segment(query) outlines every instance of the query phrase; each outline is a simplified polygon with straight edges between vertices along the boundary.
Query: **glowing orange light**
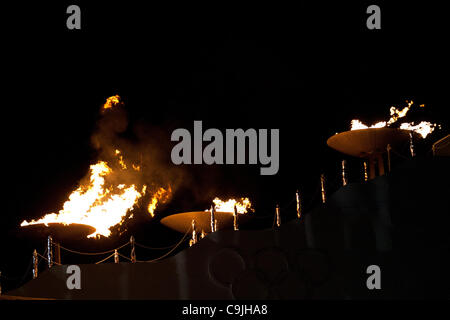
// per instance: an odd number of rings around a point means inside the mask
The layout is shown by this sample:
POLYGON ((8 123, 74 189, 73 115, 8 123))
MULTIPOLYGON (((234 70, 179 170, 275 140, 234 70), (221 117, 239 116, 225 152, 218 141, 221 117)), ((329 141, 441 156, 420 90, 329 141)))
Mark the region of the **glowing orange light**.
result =
POLYGON ((154 193, 148 206, 148 211, 152 217, 154 217, 154 213, 158 202, 162 202, 163 203, 167 201, 170 196, 172 191, 170 186, 166 189, 165 189, 161 187, 154 193))
MULTIPOLYGON (((229 212, 234 213, 234 208, 236 205, 237 212, 240 214, 244 214, 248 212, 249 211, 253 211, 249 198, 231 199, 224 201, 216 197, 213 201, 215 210, 217 212, 229 212)), ((208 211, 211 209, 207 209, 204 211, 208 211)))
POLYGON ((104 105, 103 104, 103 109, 109 109, 116 105, 120 102, 120 96, 116 95, 108 98, 107 99, 104 105))

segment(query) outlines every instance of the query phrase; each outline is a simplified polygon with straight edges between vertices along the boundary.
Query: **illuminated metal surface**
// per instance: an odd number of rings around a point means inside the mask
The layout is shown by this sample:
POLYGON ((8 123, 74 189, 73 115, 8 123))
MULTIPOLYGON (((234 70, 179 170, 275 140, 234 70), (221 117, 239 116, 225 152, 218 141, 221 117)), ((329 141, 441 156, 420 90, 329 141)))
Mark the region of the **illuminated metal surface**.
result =
POLYGON ((281 226, 281 222, 280 211, 278 204, 276 207, 276 223, 277 227, 280 227, 281 226))
POLYGON ((40 240, 49 236, 50 235, 56 239, 57 241, 62 242, 65 240, 82 239, 86 238, 91 233, 95 232, 95 228, 91 226, 82 224, 72 224, 66 225, 59 223, 48 223, 47 225, 43 224, 35 224, 22 227, 18 236, 27 238, 38 239, 40 240))
POLYGON ((297 216, 300 220, 301 216, 301 203, 300 194, 298 190, 296 192, 296 204, 297 212, 297 216))
POLYGON ((48 236, 47 247, 47 254, 48 266, 50 269, 53 265, 53 241, 51 236, 48 236))
POLYGON ((210 215, 210 222, 211 224, 210 229, 211 227, 211 232, 215 232, 216 231, 215 214, 215 207, 213 206, 211 206, 210 215))
POLYGON ((190 242, 190 245, 196 244, 197 243, 197 239, 196 228, 195 221, 193 218, 192 223, 192 238, 190 242))
MULTIPOLYGON (((210 211, 194 211, 192 212, 187 212, 171 215, 161 219, 161 223, 166 226, 170 228, 179 232, 186 233, 191 227, 192 220, 195 219, 196 227, 197 230, 202 230, 206 233, 211 233, 211 226, 215 224, 211 224, 211 216, 210 211)), ((233 229, 233 220, 234 222, 233 212, 215 212, 214 215, 216 221, 221 230, 226 229, 233 229)), ((239 222, 241 225, 247 221, 252 218, 252 214, 239 214, 239 222)))
POLYGON ((321 174, 320 180, 321 182, 321 189, 322 203, 325 203, 326 201, 325 183, 325 178, 324 174, 321 174))
POLYGON ((391 170, 391 149, 392 149, 389 143, 387 146, 388 165, 388 172, 392 171, 391 170))
POLYGON ((233 221, 233 227, 234 231, 238 231, 239 230, 238 223, 238 214, 236 206, 234 206, 233 221))
POLYGON ((345 154, 357 157, 366 158, 376 153, 383 153, 386 149, 388 143, 393 147, 404 142, 408 141, 410 134, 416 137, 418 134, 410 131, 392 128, 370 128, 368 129, 355 130, 342 132, 332 136, 327 141, 327 145, 336 150, 345 154))
POLYGON ((131 251, 131 262, 134 263, 136 262, 135 244, 135 242, 134 235, 130 237, 131 251))
POLYGON ((33 279, 36 279, 38 275, 38 258, 36 248, 33 252, 33 279))
POLYGON ((117 249, 115 249, 114 254, 114 261, 116 264, 119 263, 119 257, 117 249))
POLYGON ((346 160, 342 160, 342 182, 343 186, 346 186, 348 182, 347 180, 346 171, 346 160))
POLYGON ((365 161, 363 162, 364 172, 364 181, 366 181, 367 183, 368 179, 368 175, 367 162, 365 161))
POLYGON ((411 131, 409 134, 409 138, 410 152, 412 157, 415 157, 415 151, 414 146, 413 135, 411 131))

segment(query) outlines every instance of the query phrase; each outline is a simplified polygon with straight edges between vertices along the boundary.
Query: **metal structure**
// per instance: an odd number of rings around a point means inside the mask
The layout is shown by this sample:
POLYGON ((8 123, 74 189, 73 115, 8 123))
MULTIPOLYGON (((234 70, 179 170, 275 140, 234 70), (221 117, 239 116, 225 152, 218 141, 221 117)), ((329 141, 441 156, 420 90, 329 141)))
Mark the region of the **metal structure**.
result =
POLYGON ((321 189, 322 203, 325 204, 326 202, 326 197, 325 182, 325 178, 324 174, 321 174, 320 180, 321 184, 321 189))
POLYGON ((281 225, 280 209, 277 203, 276 208, 276 226, 278 227, 282 226, 281 225))
POLYGON ((38 275, 38 257, 36 249, 33 252, 33 279, 36 279, 38 275))
POLYGON ((412 132, 410 132, 409 135, 409 145, 410 149, 411 157, 415 157, 415 152, 414 141, 412 132))
POLYGON ((300 219, 301 217, 302 212, 301 211, 302 209, 301 204, 301 200, 299 190, 297 190, 296 193, 296 204, 297 214, 297 218, 300 219))
POLYGON ((346 160, 342 160, 341 164, 342 168, 342 185, 345 186, 347 185, 348 181, 346 173, 346 160))
POLYGON ((119 255, 117 249, 115 249, 114 252, 114 263, 117 263, 115 264, 119 263, 119 255))
POLYGON ((365 161, 363 162, 364 176, 364 181, 367 182, 368 180, 368 169, 367 162, 365 161))
POLYGON ((48 236, 47 241, 47 254, 48 266, 50 269, 53 265, 53 241, 51 236, 48 236))
POLYGON ((371 128, 347 131, 333 135, 327 141, 328 146, 338 151, 351 156, 367 159, 369 168, 368 179, 372 179, 376 177, 376 168, 378 165, 378 175, 385 175, 384 166, 383 153, 386 152, 388 143, 392 148, 409 140, 412 141, 413 137, 418 135, 417 133, 407 130, 383 127, 385 128, 371 128))
POLYGON ((135 241, 134 236, 132 236, 130 237, 131 253, 131 262, 134 263, 136 262, 135 245, 135 241))
POLYGON ((215 220, 216 222, 215 215, 215 209, 214 205, 212 205, 210 211, 210 216, 211 222, 210 220, 211 226, 211 232, 215 232, 216 230, 216 224, 215 220))
MULTIPOLYGON (((192 220, 195 220, 197 231, 202 230, 206 233, 214 232, 219 226, 221 230, 226 229, 232 229, 234 224, 234 212, 224 212, 214 211, 214 223, 212 223, 210 210, 206 211, 197 211, 187 212, 170 215, 160 220, 162 224, 174 230, 185 234, 191 227, 192 220)), ((238 218, 239 226, 251 219, 253 215, 251 214, 239 214, 238 218)))
POLYGON ((197 243, 197 237, 195 221, 193 218, 192 223, 192 237, 189 243, 190 245, 191 246, 197 243))
POLYGON ((238 231, 239 230, 238 223, 238 214, 236 205, 234 206, 233 221, 233 227, 234 231, 238 231))
POLYGON ((389 143, 388 145, 387 143, 387 149, 386 147, 387 151, 388 165, 388 172, 392 171, 391 170, 391 152, 392 148, 389 143))

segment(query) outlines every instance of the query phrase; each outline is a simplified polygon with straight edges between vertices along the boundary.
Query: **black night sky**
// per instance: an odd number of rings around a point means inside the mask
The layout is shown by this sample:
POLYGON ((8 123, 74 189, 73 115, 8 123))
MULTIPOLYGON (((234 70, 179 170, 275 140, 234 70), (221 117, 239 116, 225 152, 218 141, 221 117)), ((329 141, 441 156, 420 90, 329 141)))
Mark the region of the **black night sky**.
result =
MULTIPOLYGON (((26 270, 34 248, 41 252, 45 249, 45 239, 30 238, 21 234, 19 226, 23 220, 40 218, 46 213, 58 211, 98 156, 91 143, 101 107, 107 97, 117 94, 121 96, 129 118, 129 126, 123 137, 132 141, 139 140, 143 131, 154 147, 142 152, 158 154, 170 169, 171 133, 175 128, 186 128, 192 132, 194 120, 202 120, 204 128, 280 128, 280 169, 276 176, 259 176, 260 165, 186 165, 179 168, 184 180, 175 191, 171 201, 157 210, 157 217, 151 220, 145 211, 137 209, 124 234, 105 241, 76 239, 66 245, 90 251, 108 249, 127 241, 132 233, 140 243, 156 246, 173 245, 181 235, 160 225, 159 219, 173 213, 206 209, 214 196, 248 196, 254 203, 258 215, 265 216, 272 213, 277 202, 283 206, 291 201, 297 188, 301 188, 307 200, 315 194, 322 171, 333 180, 339 175, 340 160, 347 158, 326 146, 326 139, 337 132, 348 130, 352 119, 357 118, 368 124, 389 119, 389 106, 403 107, 407 99, 427 106, 419 112, 412 112, 410 120, 421 119, 440 123, 443 129, 433 133, 422 146, 425 153, 434 141, 448 134, 448 34, 438 6, 382 5, 382 30, 367 30, 365 9, 369 3, 343 4, 255 5, 244 8, 223 3, 215 6, 166 6, 104 3, 95 5, 81 0, 82 30, 66 30, 67 3, 51 4, 14 5, 3 15, 2 40, 3 62, 2 68, 3 206, 0 222, 0 271, 12 278, 21 277, 26 270)), ((360 179, 360 162, 354 161, 352 178, 360 179)), ((295 211, 286 211, 286 219, 294 217, 295 211)), ((3 286, 13 286, 18 282, 12 281, 3 286)), ((269 217, 266 227, 273 223, 269 217)))

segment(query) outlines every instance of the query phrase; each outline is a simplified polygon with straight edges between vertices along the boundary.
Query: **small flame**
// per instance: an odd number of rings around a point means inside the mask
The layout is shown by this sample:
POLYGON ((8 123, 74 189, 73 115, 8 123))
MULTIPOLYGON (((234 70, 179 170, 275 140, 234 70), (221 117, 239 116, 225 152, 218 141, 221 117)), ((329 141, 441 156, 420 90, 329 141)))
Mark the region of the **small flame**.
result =
POLYGON ((115 95, 108 98, 107 99, 104 105, 103 104, 103 109, 109 109, 116 105, 120 103, 120 97, 119 95, 115 95))
POLYGON ((133 209, 134 205, 141 196, 134 185, 127 186, 124 184, 120 184, 115 188, 105 188, 105 177, 113 171, 103 160, 95 164, 90 166, 91 175, 89 185, 85 186, 81 186, 77 189, 69 196, 69 200, 64 203, 63 208, 58 214, 51 213, 38 220, 33 220, 29 222, 23 221, 20 226, 25 226, 35 224, 61 223, 67 225, 74 223, 86 224, 94 227, 96 231, 88 236, 89 238, 101 235, 108 237, 111 233, 110 229, 111 227, 122 223, 128 211, 133 209))
POLYGON ((126 170, 127 168, 126 164, 125 163, 122 154, 121 156, 121 151, 117 149, 115 151, 116 156, 118 156, 118 161, 122 169, 126 170))
MULTIPOLYGON (((359 120, 355 119, 351 121, 351 130, 358 130, 372 128, 380 128, 387 127, 397 122, 401 118, 405 117, 408 112, 411 108, 414 102, 406 100, 407 104, 402 110, 398 109, 395 107, 390 107, 390 112, 391 118, 387 121, 382 121, 370 126, 366 125, 359 120)), ((400 129, 413 131, 420 134, 424 139, 429 134, 434 131, 435 127, 441 127, 426 121, 423 121, 417 125, 414 125, 414 122, 410 123, 403 123, 400 125, 400 129)), ((419 104, 421 108, 426 106, 423 104, 419 104)))
POLYGON ((148 206, 148 212, 150 213, 151 217, 154 217, 154 212, 158 203, 159 202, 164 203, 168 200, 170 196, 172 191, 170 186, 169 185, 167 189, 165 189, 161 187, 154 193, 150 202, 148 206))
POLYGON ((421 138, 426 138, 427 135, 433 132, 437 125, 426 121, 423 121, 418 124, 414 126, 414 123, 403 123, 400 125, 400 129, 413 131, 421 135, 423 137, 421 138))
POLYGON ((354 118, 351 122, 351 130, 355 130, 366 129, 368 128, 368 126, 364 124, 359 120, 355 119, 354 118))
MULTIPOLYGON (((399 118, 401 118, 405 117, 408 112, 413 104, 414 103, 412 100, 408 102, 407 99, 406 101, 408 105, 401 110, 401 111, 398 109, 392 106, 390 109, 390 113, 391 117, 389 121, 388 120, 388 125, 395 123, 399 118)), ((425 105, 420 105, 423 106, 425 105)))
POLYGON ((379 122, 371 126, 370 127, 362 123, 361 121, 355 119, 351 121, 351 130, 355 130, 371 128, 381 128, 386 126, 386 122, 384 121, 379 122))
MULTIPOLYGON (((237 200, 235 199, 229 199, 226 201, 224 201, 216 197, 213 201, 215 210, 217 212, 229 212, 234 213, 234 208, 236 205, 237 212, 240 214, 244 214, 248 212, 249 210, 252 211, 251 204, 249 198, 241 198, 237 200)), ((208 211, 211 209, 207 209, 204 211, 208 211)))

